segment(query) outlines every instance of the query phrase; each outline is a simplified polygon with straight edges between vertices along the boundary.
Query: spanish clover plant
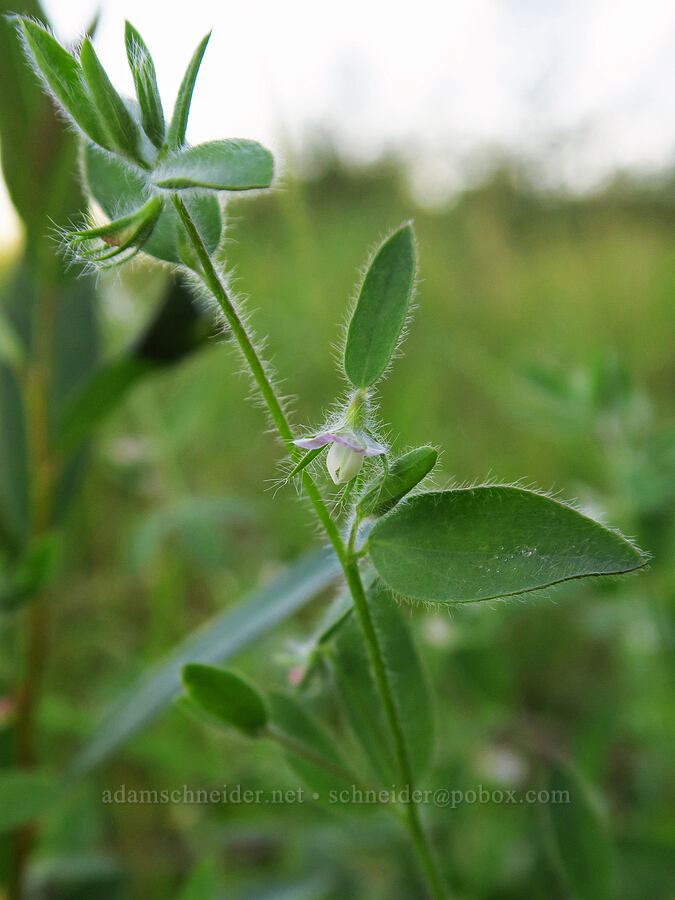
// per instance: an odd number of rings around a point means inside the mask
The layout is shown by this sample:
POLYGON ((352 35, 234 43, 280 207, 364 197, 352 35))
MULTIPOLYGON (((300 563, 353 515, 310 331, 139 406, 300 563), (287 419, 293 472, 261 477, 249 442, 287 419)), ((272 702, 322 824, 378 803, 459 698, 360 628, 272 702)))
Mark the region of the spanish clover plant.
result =
POLYGON ((319 430, 295 426, 279 396, 270 369, 228 284, 222 250, 228 192, 267 189, 274 180, 273 155, 256 141, 225 139, 190 146, 185 139, 193 87, 209 36, 201 42, 190 61, 170 119, 164 115, 151 54, 136 29, 126 23, 126 51, 136 91, 134 101, 120 97, 86 37, 76 53, 66 50, 40 23, 21 17, 16 24, 33 67, 82 140, 82 182, 105 221, 92 218, 62 233, 67 255, 93 269, 124 264, 139 251, 184 273, 210 303, 241 355, 285 451, 281 489, 293 481, 312 507, 339 566, 344 587, 314 642, 303 683, 319 658, 332 670, 347 720, 363 750, 363 766, 344 760, 335 737, 314 719, 301 692, 263 691, 232 671, 197 662, 184 667, 185 703, 252 740, 270 740, 282 745, 290 764, 319 802, 331 803, 352 785, 400 787, 396 803, 386 805, 407 830, 430 896, 446 897, 445 880, 422 819, 416 790, 431 763, 434 735, 433 704, 403 605, 424 603, 445 606, 518 596, 574 578, 623 574, 644 566, 647 558, 625 537, 553 497, 518 486, 494 484, 433 491, 423 486, 438 461, 436 448, 423 445, 398 454, 391 451, 378 417, 375 395, 395 356, 408 321, 416 282, 416 251, 413 227, 408 221, 390 233, 369 259, 345 332, 341 362, 348 392, 319 430))

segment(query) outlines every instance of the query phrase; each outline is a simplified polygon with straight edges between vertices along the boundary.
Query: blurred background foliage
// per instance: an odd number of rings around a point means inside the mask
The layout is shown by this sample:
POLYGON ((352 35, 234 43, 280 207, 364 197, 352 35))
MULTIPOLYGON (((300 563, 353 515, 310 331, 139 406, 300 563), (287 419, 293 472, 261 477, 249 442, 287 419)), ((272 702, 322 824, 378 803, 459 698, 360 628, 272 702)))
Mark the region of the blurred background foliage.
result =
MULTIPOLYGON (((432 676, 440 723, 435 767, 427 786, 521 790, 543 783, 551 754, 562 753, 594 787, 606 808, 615 864, 614 897, 672 899, 675 840, 672 706, 675 510, 675 176, 619 177, 596 193, 574 196, 541 191, 518 160, 496 160, 490 175, 440 209, 415 208, 396 158, 354 170, 325 150, 318 152, 310 181, 289 173, 272 193, 230 202, 226 255, 235 286, 253 297, 256 331, 268 339, 285 391, 296 395, 294 422, 316 422, 341 389, 331 349, 366 248, 405 218, 414 217, 419 249, 419 307, 402 357, 380 393, 395 448, 432 441, 443 448, 439 484, 491 479, 535 483, 600 512, 655 555, 648 573, 608 584, 572 583, 534 599, 412 614, 417 641, 432 676)), ((37 756, 62 770, 124 688, 206 618, 231 606, 317 541, 308 511, 290 488, 273 493, 279 453, 261 410, 247 402, 238 360, 167 272, 142 262, 94 281, 60 267, 49 225, 75 215, 82 201, 73 179, 74 145, 25 75, 3 23, 2 159, 5 178, 24 227, 22 246, 1 249, 0 429, 4 581, 9 599, 0 619, 0 753, 9 755, 19 643, 10 581, 32 542, 62 516, 59 562, 47 592, 50 641, 39 720, 37 756), (49 522, 32 528, 21 381, 36 357, 35 326, 47 296, 54 302, 45 332, 52 364, 49 416, 53 427, 95 365, 93 405, 102 409, 95 443, 78 433, 55 474, 49 522)), ((70 791, 45 817, 29 882, 35 897, 409 898, 420 895, 413 864, 397 829, 376 814, 346 816, 305 805, 103 804, 104 790, 295 787, 297 782, 274 751, 219 734, 171 708, 70 791)), ((559 877, 537 806, 477 804, 425 810, 450 883, 461 898, 563 898, 576 892, 559 877)), ((331 594, 327 593, 236 658, 236 665, 260 684, 288 684, 331 594)), ((599 861, 603 837, 571 821, 599 861)))

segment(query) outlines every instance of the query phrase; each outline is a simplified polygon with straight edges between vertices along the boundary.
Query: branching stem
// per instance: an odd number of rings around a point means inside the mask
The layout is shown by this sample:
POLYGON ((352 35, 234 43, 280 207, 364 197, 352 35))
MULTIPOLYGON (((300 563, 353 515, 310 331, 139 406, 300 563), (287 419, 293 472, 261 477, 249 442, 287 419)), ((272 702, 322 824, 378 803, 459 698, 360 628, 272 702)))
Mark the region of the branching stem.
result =
MULTIPOLYGON (((413 798, 413 775, 403 729, 394 700, 377 633, 370 613, 353 543, 346 545, 314 481, 308 471, 304 470, 302 476, 305 490, 341 564, 364 636, 377 687, 393 739, 401 780, 409 788, 406 806, 406 823, 421 865, 426 877, 430 893, 434 900, 443 900, 446 894, 438 867, 420 820, 418 807, 413 798)), ((293 436, 290 425, 265 368, 240 316, 232 303, 202 239, 183 201, 178 195, 173 195, 173 202, 202 268, 201 277, 216 301, 239 346, 277 430, 291 459, 297 463, 300 451, 293 443, 293 436)))

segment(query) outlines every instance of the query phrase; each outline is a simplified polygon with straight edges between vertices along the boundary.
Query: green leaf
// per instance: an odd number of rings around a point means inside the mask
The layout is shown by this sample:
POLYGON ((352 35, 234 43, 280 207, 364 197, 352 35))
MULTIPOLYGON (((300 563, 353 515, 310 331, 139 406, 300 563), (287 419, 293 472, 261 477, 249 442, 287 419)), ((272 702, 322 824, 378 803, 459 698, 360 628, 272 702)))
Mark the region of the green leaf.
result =
MULTIPOLYGON (((423 777, 430 763, 434 741, 434 710, 429 688, 418 653, 413 643, 409 625, 389 590, 378 581, 367 593, 367 601, 392 689, 394 703, 401 723, 411 765, 416 782, 423 777)), ((390 733, 373 676, 362 631, 356 617, 352 614, 336 632, 333 650, 327 651, 335 669, 340 691, 352 729, 367 755, 373 770, 385 787, 401 782, 390 733)))
POLYGON ((394 460, 385 476, 369 488, 357 504, 357 511, 360 516, 382 516, 391 509, 408 493, 425 478, 435 465, 438 457, 437 451, 429 446, 414 449, 394 460))
POLYGON ((273 579, 264 587, 251 593, 236 606, 217 615, 188 637, 163 659, 133 682, 120 696, 110 712, 69 766, 68 773, 70 778, 80 777, 95 767, 166 707, 181 688, 180 676, 183 665, 194 660, 209 664, 224 662, 307 603, 318 593, 328 587, 337 574, 338 568, 334 555, 326 550, 306 555, 273 579))
POLYGON ((11 369, 4 365, 0 365, 0 438, 0 519, 2 530, 12 537, 13 541, 20 545, 27 532, 29 525, 29 480, 27 440, 24 403, 17 379, 11 369))
POLYGON ((163 145, 165 134, 165 121, 157 83, 156 73, 154 63, 147 47, 139 33, 127 20, 125 26, 125 42, 128 61, 133 77, 140 110, 143 129, 153 144, 158 148, 163 145))
POLYGON ((372 260, 360 289, 358 300, 349 325, 344 355, 344 367, 346 376, 355 387, 367 387, 378 381, 387 368, 403 330, 413 290, 415 273, 415 252, 412 225, 406 224, 384 242, 372 260))
POLYGON ((421 494, 400 505, 374 525, 367 540, 370 554, 379 575, 396 593, 415 599, 452 603, 497 598, 539 589, 570 579, 594 575, 620 574, 645 566, 646 558, 617 532, 608 529, 570 507, 540 494, 515 487, 487 486, 476 488, 421 494))
POLYGON ((218 876, 216 864, 213 858, 207 857, 198 862, 191 871, 178 896, 178 900, 213 900, 217 895, 217 888, 218 876))
POLYGON ((290 740, 291 747, 294 743, 305 752, 301 753, 287 750, 285 754, 289 766, 301 779, 312 793, 312 799, 325 805, 338 808, 341 804, 335 798, 335 794, 354 784, 354 778, 348 771, 336 747, 333 739, 291 694, 274 691, 269 694, 270 715, 273 726, 290 740))
POLYGON ((568 889, 577 900, 609 900, 614 896, 613 885, 613 849, 606 821, 597 798, 582 778, 569 765, 555 764, 552 769, 547 785, 550 801, 541 805, 548 848, 568 889))
POLYGON ((174 152, 160 164, 153 175, 154 184, 169 191, 191 188, 234 191, 268 187, 273 179, 274 167, 272 154, 256 141, 228 139, 208 142, 174 152))
POLYGON ((259 737, 268 722, 268 713, 263 697, 257 689, 240 675, 232 671, 198 663, 190 663, 182 669, 182 681, 189 697, 211 715, 249 737, 259 737))
POLYGON ((133 159, 139 160, 139 146, 140 136, 135 122, 124 102, 112 84, 97 56, 89 38, 85 37, 81 44, 80 61, 83 73, 92 98, 113 147, 133 159))
MULTIPOLYGON (((91 146, 84 147, 84 175, 89 191, 108 217, 112 220, 134 213, 150 198, 154 190, 143 173, 118 158, 105 153, 91 146)), ((142 247, 143 252, 163 261, 179 264, 183 261, 179 249, 179 238, 183 232, 177 213, 171 204, 166 204, 151 234, 142 247)), ((220 241, 222 229, 222 218, 218 198, 210 193, 188 197, 185 202, 210 253, 216 250, 220 241)))
POLYGON ((29 19, 21 18, 19 22, 27 46, 38 70, 48 86, 65 110, 88 137, 104 148, 112 149, 87 86, 81 65, 45 28, 29 19))
POLYGON ((40 815, 56 798, 59 788, 54 778, 43 772, 34 770, 14 769, 0 770, 0 832, 4 832, 26 823, 40 815))
POLYGON ((198 46, 188 66, 179 90, 172 117, 167 134, 167 142, 170 149, 181 148, 185 142, 185 136, 193 91, 196 79, 207 44, 211 35, 210 31, 202 40, 198 46))

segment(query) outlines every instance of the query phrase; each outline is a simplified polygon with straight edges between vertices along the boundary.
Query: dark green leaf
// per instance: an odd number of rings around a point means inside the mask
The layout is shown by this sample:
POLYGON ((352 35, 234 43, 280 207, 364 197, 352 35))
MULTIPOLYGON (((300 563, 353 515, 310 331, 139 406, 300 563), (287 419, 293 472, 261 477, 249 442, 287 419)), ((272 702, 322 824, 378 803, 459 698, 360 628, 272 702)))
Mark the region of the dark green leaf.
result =
POLYGON ((253 592, 236 606, 217 615, 188 637, 162 660, 132 683, 121 695, 113 708, 71 764, 68 771, 70 777, 80 777, 100 763, 168 705, 181 688, 180 675, 183 665, 191 661, 210 663, 224 662, 298 609, 327 587, 336 576, 338 565, 332 552, 320 551, 303 557, 262 588, 253 592))
POLYGON ((179 90, 172 117, 167 134, 167 142, 170 149, 181 148, 185 142, 185 136, 192 96, 196 79, 206 47, 210 37, 210 31, 202 40, 198 46, 188 66, 179 90))
POLYGON ((0 364, 0 467, 0 522, 2 529, 19 545, 27 533, 29 516, 29 500, 27 446, 24 403, 15 375, 8 367, 0 364))
POLYGON ((143 129, 153 144, 158 148, 163 145, 165 134, 165 121, 157 83, 155 66, 147 46, 138 32, 127 20, 125 26, 125 42, 128 61, 133 77, 140 110, 143 129))
MULTIPOLYGON (((402 728, 414 777, 418 781, 428 769, 433 749, 434 737, 434 714, 429 688, 418 654, 412 640, 409 626, 389 590, 378 581, 367 593, 367 601, 392 689, 393 698, 402 728)), ((374 680, 362 631, 356 616, 351 615, 335 634, 333 651, 328 651, 334 665, 340 690, 353 731, 363 747, 375 773, 385 787, 401 782, 389 728, 384 716, 376 684, 374 680)))
POLYGON ((415 270, 415 253, 412 226, 406 224, 385 241, 373 258, 360 289, 358 300, 349 325, 344 355, 344 366, 347 377, 355 387, 367 387, 375 383, 384 373, 391 359, 402 332, 408 312, 414 284, 415 270))
POLYGON ((593 575, 621 574, 646 565, 646 560, 636 548, 619 534, 563 504, 540 494, 515 487, 487 486, 477 488, 421 494, 400 505, 376 523, 369 535, 368 544, 373 562, 380 576, 396 593, 415 599, 454 603, 502 597, 534 590, 570 579, 593 575))
POLYGON ((394 460, 384 478, 377 481, 363 496, 357 503, 357 511, 360 516, 381 516, 391 509, 408 493, 423 480, 436 464, 438 454, 436 450, 430 447, 421 447, 413 450, 394 460))
POLYGON ((140 136, 135 122, 124 102, 112 84, 98 58, 89 38, 85 37, 82 43, 80 53, 80 62, 88 88, 106 132, 113 147, 133 159, 139 160, 139 146, 140 136))
POLYGON ((256 688, 241 676, 233 671, 198 663, 190 663, 182 669, 182 681, 189 697, 199 705, 208 713, 227 725, 232 727, 250 737, 258 737, 266 726, 268 721, 268 712, 262 696, 256 688))
POLYGON ((56 798, 59 789, 54 778, 43 772, 34 770, 12 769, 0 770, 0 832, 7 831, 32 820, 44 811, 56 798))
POLYGON ((176 151, 163 161, 153 175, 153 181, 157 186, 169 190, 192 188, 235 191, 269 187, 273 177, 273 158, 270 152, 257 142, 248 140, 217 140, 176 151))
POLYGON ((613 850, 606 822, 597 799, 588 785, 569 766, 555 764, 546 785, 550 800, 542 808, 549 849, 566 885, 573 896, 579 900, 608 900, 615 896, 613 888, 613 850))
POLYGON ((24 39, 38 70, 55 96, 82 131, 100 146, 111 149, 111 146, 86 83, 81 65, 45 28, 26 18, 19 20, 24 39))

